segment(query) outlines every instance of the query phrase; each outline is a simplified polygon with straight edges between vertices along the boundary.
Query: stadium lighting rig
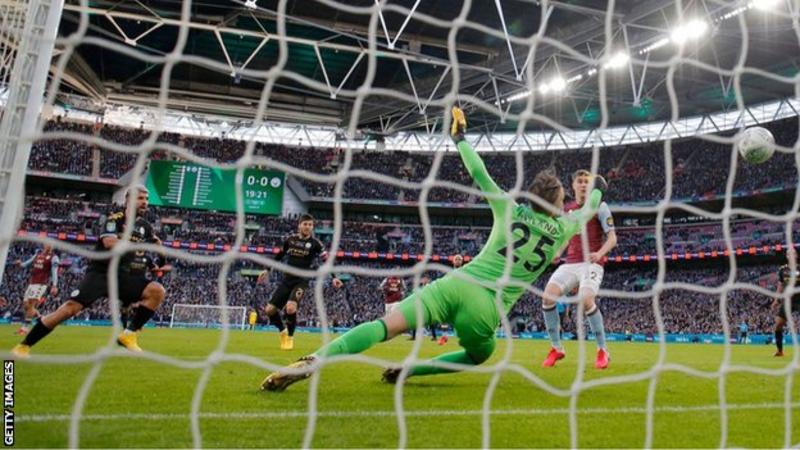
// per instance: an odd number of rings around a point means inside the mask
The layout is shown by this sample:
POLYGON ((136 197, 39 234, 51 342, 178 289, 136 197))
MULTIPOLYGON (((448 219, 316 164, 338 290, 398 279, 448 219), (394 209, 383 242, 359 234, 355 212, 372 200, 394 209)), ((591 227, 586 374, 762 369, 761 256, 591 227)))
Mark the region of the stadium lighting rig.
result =
POLYGON ((760 10, 765 11, 771 10, 780 4, 784 0, 754 0, 748 4, 749 7, 760 10))
POLYGON ((624 51, 619 51, 612 55, 603 65, 603 69, 616 69, 624 67, 629 63, 630 57, 628 53, 624 51))
POLYGON ((551 92, 557 94, 562 92, 566 89, 567 85, 567 81, 561 76, 557 76, 547 82, 540 85, 539 88, 539 92, 544 95, 551 92))
MULTIPOLYGON (((731 19, 749 10, 770 11, 782 4, 785 0, 751 0, 710 21, 699 18, 691 18, 676 26, 667 36, 663 36, 650 44, 638 50, 637 55, 645 55, 655 50, 672 44, 680 47, 698 40, 709 33, 712 27, 720 23, 731 19)), ((594 66, 585 71, 565 79, 560 76, 538 85, 538 90, 541 95, 560 94, 565 93, 570 84, 595 75, 601 70, 613 70, 627 67, 630 61, 630 55, 624 51, 618 51, 608 58, 599 66, 594 66)), ((527 98, 531 93, 528 89, 510 95, 496 104, 504 104, 527 98)))
POLYGON ((691 41, 696 41, 708 32, 709 26, 707 22, 701 19, 691 19, 685 23, 674 28, 670 35, 670 41, 679 46, 681 46, 691 41))

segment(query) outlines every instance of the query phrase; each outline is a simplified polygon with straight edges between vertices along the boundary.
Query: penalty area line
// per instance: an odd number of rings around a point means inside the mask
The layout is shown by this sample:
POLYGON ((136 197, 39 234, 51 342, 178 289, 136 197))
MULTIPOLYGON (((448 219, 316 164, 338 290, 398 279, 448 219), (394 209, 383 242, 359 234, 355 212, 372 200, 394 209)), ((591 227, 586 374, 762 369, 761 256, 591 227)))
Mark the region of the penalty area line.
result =
MULTIPOLYGON (((198 415, 202 419, 272 419, 309 417, 309 413, 304 411, 288 411, 284 412, 203 412, 198 415)), ((81 416, 81 421, 164 420, 189 420, 192 414, 168 413, 161 414, 131 413, 129 414, 86 414, 81 416)), ((570 408, 538 408, 522 409, 511 409, 489 410, 490 415, 496 416, 517 415, 565 415, 570 413, 570 408)), ((317 413, 316 417, 348 418, 367 417, 394 417, 398 414, 393 411, 322 411, 317 413)), ((481 416, 484 410, 422 410, 404 412, 404 417, 467 416, 481 416)), ((644 407, 622 407, 618 408, 578 408, 577 413, 582 415, 591 414, 646 414, 649 410, 644 407)), ((720 404, 689 406, 655 406, 653 413, 678 413, 716 411, 720 410, 720 404)), ((20 415, 15 418, 18 423, 37 422, 62 422, 71 420, 71 414, 39 414, 37 415, 20 415)), ((736 403, 727 405, 726 411, 784 409, 785 403, 736 403)), ((800 402, 790 403, 792 409, 800 407, 800 402)))

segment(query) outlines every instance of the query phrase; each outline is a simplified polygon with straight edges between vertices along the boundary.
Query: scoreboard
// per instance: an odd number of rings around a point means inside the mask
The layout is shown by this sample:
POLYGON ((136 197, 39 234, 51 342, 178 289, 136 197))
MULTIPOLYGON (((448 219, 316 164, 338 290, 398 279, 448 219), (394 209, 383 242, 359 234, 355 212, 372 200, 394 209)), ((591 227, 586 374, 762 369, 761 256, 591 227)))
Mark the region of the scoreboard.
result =
MULTIPOLYGON (((165 206, 195 209, 236 212, 236 169, 228 169, 212 168, 191 163, 170 161, 150 161, 146 184, 150 194, 150 204, 157 206, 165 206)), ((285 179, 284 173, 272 170, 252 169, 244 169, 241 187, 245 213, 257 214, 280 215, 282 211, 285 179)))

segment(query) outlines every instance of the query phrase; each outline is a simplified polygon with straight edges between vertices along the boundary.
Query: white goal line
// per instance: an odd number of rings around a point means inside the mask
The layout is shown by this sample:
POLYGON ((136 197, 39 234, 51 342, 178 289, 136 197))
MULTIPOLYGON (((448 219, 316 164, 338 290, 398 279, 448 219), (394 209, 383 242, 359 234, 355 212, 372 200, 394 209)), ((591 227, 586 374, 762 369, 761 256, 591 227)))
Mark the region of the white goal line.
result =
MULTIPOLYGON (((164 413, 160 414, 132 413, 130 414, 86 414, 79 417, 83 421, 163 420, 191 420, 191 413, 164 413)), ((232 412, 226 413, 200 412, 198 417, 208 419, 260 419, 305 418, 311 414, 305 411, 283 411, 279 412, 232 412)), ((569 415, 570 408, 519 408, 511 409, 488 410, 488 414, 496 416, 517 415, 569 415)), ((346 418, 369 417, 397 417, 395 410, 388 411, 378 410, 374 411, 317 411, 315 417, 346 418)), ((430 410, 406 411, 402 416, 409 417, 470 416, 481 416, 485 412, 480 409, 470 409, 468 410, 430 410)), ((720 411, 720 404, 707 404, 705 405, 691 405, 657 406, 652 409, 656 413, 676 413, 720 411)), ((577 413, 581 415, 606 414, 648 414, 648 407, 618 407, 616 408, 578 408, 577 413)), ((73 417, 69 414, 18 415, 15 420, 20 423, 67 422, 73 417)), ((744 403, 726 404, 726 410, 762 410, 785 409, 786 403, 744 403)), ((788 405, 792 408, 800 407, 800 401, 788 405)))

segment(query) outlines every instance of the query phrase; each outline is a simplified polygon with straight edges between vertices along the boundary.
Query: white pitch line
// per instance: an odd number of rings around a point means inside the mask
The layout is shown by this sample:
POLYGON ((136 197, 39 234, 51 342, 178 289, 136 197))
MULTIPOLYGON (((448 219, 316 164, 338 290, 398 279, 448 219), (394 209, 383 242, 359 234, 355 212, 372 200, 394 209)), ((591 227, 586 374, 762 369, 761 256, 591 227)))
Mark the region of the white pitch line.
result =
MULTIPOLYGON (((80 420, 87 421, 151 420, 189 420, 190 414, 177 414, 179 413, 158 414, 130 413, 132 414, 84 414, 80 420)), ((271 419, 308 417, 309 413, 302 411, 287 411, 289 412, 218 413, 210 412, 200 413, 200 418, 207 419, 271 419)), ((495 416, 514 415, 565 415, 569 413, 569 408, 541 408, 539 409, 513 409, 491 410, 490 414, 495 416)), ((317 413, 317 417, 349 418, 366 417, 395 417, 397 412, 393 411, 330 411, 317 413)), ((423 410, 419 411, 409 411, 403 414, 407 417, 460 416, 478 416, 483 414, 483 410, 423 410)), ((721 408, 718 404, 691 406, 659 406, 653 409, 655 413, 675 413, 717 411, 721 408)), ((578 410, 578 414, 647 414, 647 407, 623 407, 621 408, 586 408, 578 410)), ((47 414, 43 415, 20 415, 15 417, 16 422, 56 422, 69 421, 71 416, 67 414, 47 414)), ((751 410, 784 409, 784 403, 747 403, 743 404, 728 404, 726 410, 751 410)), ((792 408, 800 407, 800 402, 791 403, 792 408)))

